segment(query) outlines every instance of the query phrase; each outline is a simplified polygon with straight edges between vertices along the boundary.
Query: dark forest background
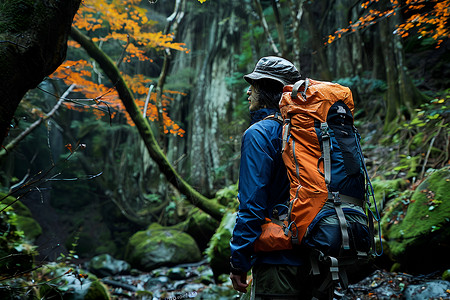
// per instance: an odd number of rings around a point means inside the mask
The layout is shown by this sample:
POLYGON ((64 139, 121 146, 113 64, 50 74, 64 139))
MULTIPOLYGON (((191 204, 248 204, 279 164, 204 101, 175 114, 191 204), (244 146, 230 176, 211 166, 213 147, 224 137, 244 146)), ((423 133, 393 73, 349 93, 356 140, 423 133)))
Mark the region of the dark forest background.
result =
MULTIPOLYGON (((13 13, 6 1, 0 1, 0 25, 2 81, 2 131, 5 135, 0 156, 0 187, 2 194, 3 257, 26 252, 33 258, 32 263, 21 263, 20 272, 30 270, 39 262, 56 261, 64 256, 81 263, 104 253, 130 261, 130 237, 156 223, 167 228, 181 230, 193 236, 203 256, 223 216, 235 211, 241 135, 249 125, 246 83, 241 77, 251 71, 260 57, 270 55, 282 56, 294 62, 303 77, 340 83, 351 88, 355 103, 355 123, 362 135, 362 143, 370 173, 375 185, 380 209, 389 208, 389 201, 410 201, 414 191, 431 173, 443 172, 427 205, 443 209, 436 223, 423 225, 447 237, 450 209, 444 202, 448 199, 450 46, 448 27, 448 1, 307 1, 303 0, 183 1, 133 1, 148 20, 137 22, 143 31, 169 33, 173 43, 185 43, 183 51, 167 45, 140 44, 132 38, 130 43, 98 39, 112 32, 131 35, 126 27, 115 29, 100 9, 92 18, 105 20, 97 29, 69 26, 77 9, 77 1, 69 1, 71 9, 67 16, 43 21, 43 28, 59 28, 57 47, 41 36, 20 23, 35 15, 45 13, 45 6, 32 6, 26 1, 18 1, 20 8, 13 13), (89 62, 83 80, 105 86, 108 91, 87 92, 80 88, 82 79, 69 81, 61 75, 51 75, 64 60, 89 62), (124 50, 134 43, 148 59, 137 59, 124 50), (153 85, 149 105, 155 110, 143 117, 141 106, 153 85), (46 60, 32 57, 35 53, 53 55, 46 60), (115 100, 109 104, 109 89, 117 91, 115 100), (6 237, 12 225, 17 227, 13 236, 6 237), (63 56, 65 44, 67 37, 71 46, 63 56), (399 34, 400 28, 410 28, 407 34, 399 34), (8 217, 10 210, 15 211, 19 217, 8 217), (23 50, 29 46, 33 55, 23 50)), ((384 221, 386 231, 407 212, 404 207, 384 221)), ((400 261, 393 255, 380 263, 387 268, 400 261)), ((439 253, 444 253, 448 246, 440 244, 439 253)), ((123 9, 132 3, 124 2, 116 11, 123 9)), ((18 274, 7 265, 7 273, 18 274)), ((429 269, 437 268, 431 261, 429 269)))

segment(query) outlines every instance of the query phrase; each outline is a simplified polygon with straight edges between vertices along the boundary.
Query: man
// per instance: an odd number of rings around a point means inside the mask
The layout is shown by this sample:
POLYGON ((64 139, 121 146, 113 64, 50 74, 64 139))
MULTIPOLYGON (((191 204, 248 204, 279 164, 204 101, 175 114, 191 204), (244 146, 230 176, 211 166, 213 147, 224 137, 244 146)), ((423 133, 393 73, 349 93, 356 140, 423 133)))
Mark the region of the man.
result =
POLYGON ((289 201, 289 183, 281 154, 282 141, 281 143, 282 125, 276 119, 279 113, 279 103, 284 85, 293 84, 300 79, 300 74, 293 64, 285 59, 277 57, 263 57, 258 62, 253 72, 243 77, 251 86, 247 93, 252 124, 245 132, 242 139, 238 198, 240 203, 235 226, 230 244, 231 248, 231 279, 235 290, 242 292, 247 292, 247 273, 253 266, 252 275, 251 299, 298 299, 303 297, 311 299, 311 292, 306 287, 308 283, 306 266, 304 260, 296 250, 289 250, 255 253, 253 250, 255 242, 261 233, 261 227, 266 217, 272 218, 273 210, 276 205, 285 204, 289 201))

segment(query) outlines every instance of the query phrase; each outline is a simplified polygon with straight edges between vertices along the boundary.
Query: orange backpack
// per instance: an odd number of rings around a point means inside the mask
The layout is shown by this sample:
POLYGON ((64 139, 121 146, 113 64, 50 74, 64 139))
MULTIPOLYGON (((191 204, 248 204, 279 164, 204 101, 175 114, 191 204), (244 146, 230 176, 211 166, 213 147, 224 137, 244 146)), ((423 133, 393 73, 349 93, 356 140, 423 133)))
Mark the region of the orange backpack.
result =
POLYGON ((269 251, 291 249, 296 245, 306 245, 312 248, 318 247, 323 253, 336 255, 344 250, 351 250, 355 252, 368 252, 373 245, 373 228, 372 217, 378 220, 377 216, 367 216, 368 212, 365 206, 373 192, 368 176, 359 142, 360 137, 353 123, 354 103, 350 89, 335 83, 307 79, 284 87, 279 109, 284 120, 283 131, 283 160, 286 166, 290 183, 290 202, 277 208, 273 211, 274 219, 266 219, 266 223, 262 225, 262 234, 255 244, 255 251, 269 251), (330 216, 339 222, 331 229, 330 227, 320 228, 321 222, 330 216), (353 241, 356 234, 359 241, 353 241), (323 239, 329 240, 323 244, 323 239))

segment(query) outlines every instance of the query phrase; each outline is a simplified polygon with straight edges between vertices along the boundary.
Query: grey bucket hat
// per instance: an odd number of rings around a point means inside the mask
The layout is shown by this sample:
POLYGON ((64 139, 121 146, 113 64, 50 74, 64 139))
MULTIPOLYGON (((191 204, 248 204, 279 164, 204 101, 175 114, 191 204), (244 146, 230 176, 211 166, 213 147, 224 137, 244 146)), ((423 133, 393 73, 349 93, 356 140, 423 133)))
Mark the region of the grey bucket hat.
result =
POLYGON ((301 77, 300 73, 294 65, 289 61, 283 58, 274 56, 268 56, 260 59, 256 65, 254 70, 251 74, 244 75, 244 79, 250 84, 253 84, 253 81, 263 79, 271 79, 279 82, 283 85, 293 84, 302 78, 301 77))

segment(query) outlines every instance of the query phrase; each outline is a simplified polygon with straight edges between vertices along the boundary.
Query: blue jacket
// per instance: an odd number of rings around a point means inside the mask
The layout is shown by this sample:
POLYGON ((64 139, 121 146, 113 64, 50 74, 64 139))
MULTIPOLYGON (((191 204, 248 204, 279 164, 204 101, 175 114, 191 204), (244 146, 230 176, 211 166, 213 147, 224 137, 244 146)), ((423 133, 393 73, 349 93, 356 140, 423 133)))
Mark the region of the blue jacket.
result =
MULTIPOLYGON (((281 142, 282 126, 278 121, 269 119, 263 120, 267 116, 278 112, 273 109, 262 109, 252 113, 252 124, 245 132, 242 139, 238 198, 240 203, 232 238, 230 242, 231 250, 231 267, 246 273, 253 265, 262 263, 273 264, 302 265, 302 258, 293 250, 253 253, 254 243, 261 233, 261 226, 267 217, 271 218, 274 206, 278 204, 286 204, 289 199, 289 183, 285 166, 282 160, 281 154, 282 140, 281 142)), ((280 214, 288 211, 286 207, 286 211, 279 209, 280 214)))

